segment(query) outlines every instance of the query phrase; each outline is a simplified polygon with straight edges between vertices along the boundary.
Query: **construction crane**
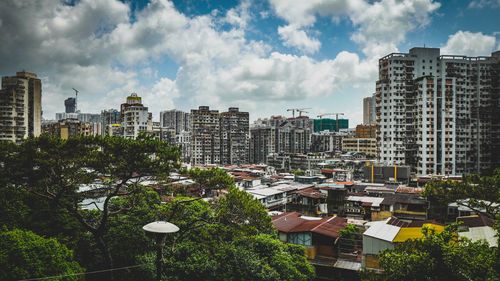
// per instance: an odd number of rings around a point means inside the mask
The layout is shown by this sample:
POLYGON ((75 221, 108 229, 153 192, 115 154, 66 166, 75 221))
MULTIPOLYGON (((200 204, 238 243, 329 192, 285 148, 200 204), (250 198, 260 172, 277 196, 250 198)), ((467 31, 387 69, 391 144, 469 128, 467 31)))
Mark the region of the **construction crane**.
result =
POLYGON ((339 118, 338 120, 339 115, 344 115, 344 113, 324 113, 326 114, 321 114, 316 117, 320 118, 320 131, 322 131, 322 122, 321 120, 323 116, 331 116, 335 115, 336 117, 336 132, 340 131, 339 130, 339 118))
POLYGON ((302 113, 308 113, 308 112, 304 110, 310 109, 312 108, 294 108, 292 109, 287 109, 287 111, 292 111, 292 115, 294 119, 295 115, 296 110, 298 113, 299 111, 299 117, 300 117, 302 113))
POLYGON ((77 100, 79 91, 77 89, 73 88, 72 88, 75 92, 75 97, 76 95, 75 100, 75 112, 77 112, 77 100))

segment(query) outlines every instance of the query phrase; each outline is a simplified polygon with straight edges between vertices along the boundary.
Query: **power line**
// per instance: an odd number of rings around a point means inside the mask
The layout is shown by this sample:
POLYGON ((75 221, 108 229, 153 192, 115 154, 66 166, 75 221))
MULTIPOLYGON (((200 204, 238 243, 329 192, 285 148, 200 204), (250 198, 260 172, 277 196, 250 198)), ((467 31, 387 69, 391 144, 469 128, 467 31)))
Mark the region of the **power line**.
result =
POLYGON ((107 272, 112 271, 121 270, 130 268, 134 268, 143 266, 148 264, 142 264, 140 265, 126 266, 124 267, 108 269, 98 270, 94 271, 77 273, 62 275, 51 276, 45 277, 34 278, 18 280, 19 281, 27 281, 44 280, 48 279, 65 277, 74 276, 84 275, 91 274, 107 272))

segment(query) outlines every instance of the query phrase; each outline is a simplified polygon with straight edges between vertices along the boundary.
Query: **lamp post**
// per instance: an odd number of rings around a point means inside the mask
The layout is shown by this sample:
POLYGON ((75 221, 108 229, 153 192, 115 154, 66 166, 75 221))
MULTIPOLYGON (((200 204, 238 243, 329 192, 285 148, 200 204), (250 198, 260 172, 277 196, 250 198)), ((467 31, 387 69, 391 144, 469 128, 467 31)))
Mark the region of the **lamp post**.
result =
POLYGON ((164 221, 155 221, 143 226, 143 230, 147 232, 155 234, 157 250, 156 257, 156 280, 159 281, 161 280, 162 264, 163 252, 163 248, 165 241, 166 235, 169 233, 176 233, 180 229, 174 224, 164 221))

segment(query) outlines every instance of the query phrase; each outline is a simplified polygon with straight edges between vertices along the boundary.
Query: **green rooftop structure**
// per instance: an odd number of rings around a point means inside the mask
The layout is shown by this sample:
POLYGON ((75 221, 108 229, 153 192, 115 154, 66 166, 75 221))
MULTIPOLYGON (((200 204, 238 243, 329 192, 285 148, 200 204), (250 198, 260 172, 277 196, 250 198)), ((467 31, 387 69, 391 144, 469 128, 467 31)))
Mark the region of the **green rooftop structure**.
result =
POLYGON ((327 118, 323 118, 321 119, 314 119, 314 132, 318 132, 327 130, 328 131, 334 132, 338 131, 338 129, 345 129, 349 128, 349 120, 347 119, 338 119, 339 128, 337 129, 337 120, 335 119, 327 118))

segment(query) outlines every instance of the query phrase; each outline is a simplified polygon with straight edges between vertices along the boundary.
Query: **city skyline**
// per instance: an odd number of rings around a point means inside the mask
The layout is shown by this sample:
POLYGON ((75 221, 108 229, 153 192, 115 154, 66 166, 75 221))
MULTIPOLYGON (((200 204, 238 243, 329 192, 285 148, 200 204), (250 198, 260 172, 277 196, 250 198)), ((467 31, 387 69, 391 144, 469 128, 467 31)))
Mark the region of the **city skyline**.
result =
POLYGON ((500 5, 494 1, 434 1, 426 0, 399 2, 384 0, 375 2, 359 1, 309 1, 287 6, 287 1, 224 1, 220 2, 160 1, 134 1, 127 3, 113 0, 83 1, 47 1, 36 3, 2 1, 0 31, 7 40, 0 47, 0 75, 5 76, 23 69, 36 72, 43 82, 42 104, 45 119, 52 119, 55 113, 64 111, 64 100, 73 96, 73 87, 79 90, 78 103, 82 112, 99 113, 102 109, 115 108, 132 92, 138 92, 157 120, 160 111, 174 109, 188 111, 201 105, 219 108, 237 107, 250 113, 250 120, 277 114, 288 115, 287 108, 311 107, 311 119, 320 113, 343 111, 353 125, 363 123, 362 99, 374 93, 378 69, 378 59, 392 52, 406 52, 414 46, 442 47, 442 54, 486 56, 499 49, 499 18, 495 17, 500 5))

